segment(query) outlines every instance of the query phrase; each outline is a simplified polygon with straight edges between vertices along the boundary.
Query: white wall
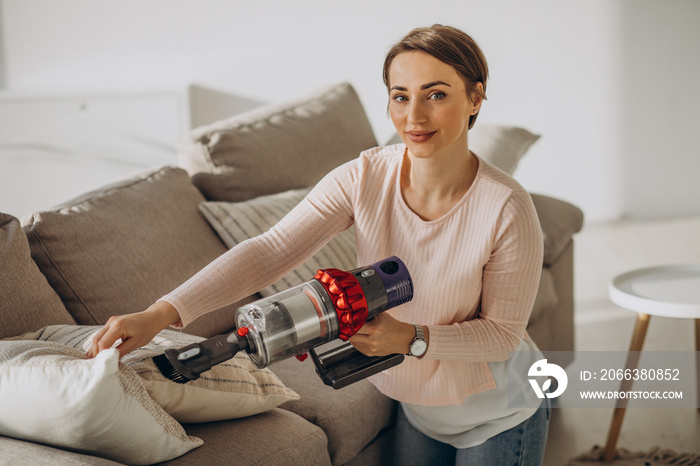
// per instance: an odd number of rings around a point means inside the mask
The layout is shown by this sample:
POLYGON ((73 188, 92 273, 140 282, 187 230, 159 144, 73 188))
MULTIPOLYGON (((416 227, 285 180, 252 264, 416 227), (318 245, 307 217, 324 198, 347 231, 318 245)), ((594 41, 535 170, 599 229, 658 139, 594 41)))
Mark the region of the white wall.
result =
POLYGON ((382 57, 391 44, 413 27, 440 22, 461 27, 478 39, 490 63, 491 78, 480 120, 520 125, 543 135, 524 159, 515 175, 528 189, 566 199, 583 208, 589 222, 627 216, 700 215, 700 165, 698 132, 700 97, 695 85, 700 81, 700 2, 689 0, 592 0, 566 3, 556 0, 437 1, 399 0, 383 1, 273 0, 250 2, 231 0, 61 0, 1 0, 0 84, 8 91, 48 93, 123 92, 183 89, 193 82, 258 101, 277 102, 295 98, 327 84, 348 79, 357 89, 381 143, 393 133, 386 115, 386 92, 381 81, 382 57))

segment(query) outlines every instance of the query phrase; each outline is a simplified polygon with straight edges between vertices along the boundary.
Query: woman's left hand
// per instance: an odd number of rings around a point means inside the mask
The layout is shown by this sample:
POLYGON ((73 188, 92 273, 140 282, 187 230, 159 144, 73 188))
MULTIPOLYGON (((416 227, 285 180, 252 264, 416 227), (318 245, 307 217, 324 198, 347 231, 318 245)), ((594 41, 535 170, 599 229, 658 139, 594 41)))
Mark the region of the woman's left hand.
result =
POLYGON ((356 349, 367 356, 383 356, 396 353, 407 354, 409 350, 409 346, 415 337, 415 330, 412 324, 402 322, 394 318, 387 313, 384 312, 377 315, 372 319, 366 322, 356 334, 348 339, 356 349))

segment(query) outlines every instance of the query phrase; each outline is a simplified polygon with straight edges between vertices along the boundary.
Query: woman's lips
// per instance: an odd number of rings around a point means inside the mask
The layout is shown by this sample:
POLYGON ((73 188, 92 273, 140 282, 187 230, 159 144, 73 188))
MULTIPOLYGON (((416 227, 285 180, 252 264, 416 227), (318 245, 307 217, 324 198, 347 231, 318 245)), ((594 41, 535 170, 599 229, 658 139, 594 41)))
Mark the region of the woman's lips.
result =
POLYGON ((425 142, 432 138, 436 131, 429 132, 423 131, 412 131, 406 133, 408 137, 412 142, 417 143, 425 142))

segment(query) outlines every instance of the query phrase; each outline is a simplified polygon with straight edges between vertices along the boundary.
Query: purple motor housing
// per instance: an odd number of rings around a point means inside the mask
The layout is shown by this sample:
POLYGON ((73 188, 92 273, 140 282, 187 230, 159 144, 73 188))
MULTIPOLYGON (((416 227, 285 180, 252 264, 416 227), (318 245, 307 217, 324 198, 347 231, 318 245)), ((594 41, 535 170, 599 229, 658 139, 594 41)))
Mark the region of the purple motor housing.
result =
POLYGON ((388 258, 369 265, 362 268, 366 270, 370 268, 375 271, 381 280, 386 296, 386 307, 375 310, 370 304, 370 313, 369 318, 384 310, 393 308, 412 300, 413 296, 413 283, 409 271, 403 262, 397 256, 392 256, 388 258))

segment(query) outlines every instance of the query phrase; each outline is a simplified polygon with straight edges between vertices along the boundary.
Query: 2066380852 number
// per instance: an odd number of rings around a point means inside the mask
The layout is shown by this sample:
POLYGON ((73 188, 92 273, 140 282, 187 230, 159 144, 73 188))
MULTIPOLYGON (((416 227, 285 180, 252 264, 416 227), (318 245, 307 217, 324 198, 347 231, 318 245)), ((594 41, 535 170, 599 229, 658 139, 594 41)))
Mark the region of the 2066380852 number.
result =
POLYGON ((602 369, 600 380, 616 380, 620 381, 625 380, 647 380, 670 381, 679 381, 679 369, 602 369))

